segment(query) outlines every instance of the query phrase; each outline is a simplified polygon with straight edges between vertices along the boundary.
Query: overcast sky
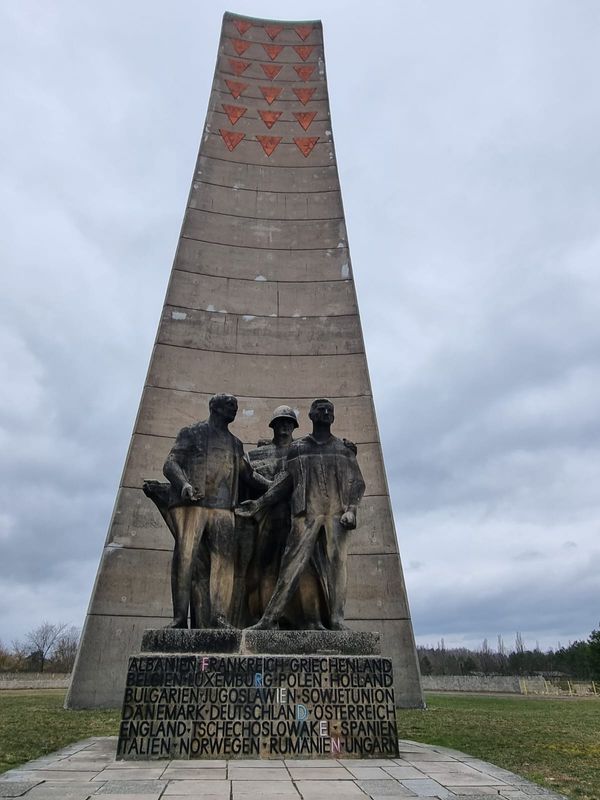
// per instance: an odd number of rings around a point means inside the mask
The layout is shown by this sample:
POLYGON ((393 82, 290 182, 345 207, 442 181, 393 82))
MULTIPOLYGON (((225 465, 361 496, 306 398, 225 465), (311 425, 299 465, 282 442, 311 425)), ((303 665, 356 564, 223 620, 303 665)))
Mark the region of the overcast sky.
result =
POLYGON ((45 619, 82 624, 105 537, 163 301, 208 102, 223 11, 262 17, 323 20, 333 126, 362 320, 417 641, 475 645, 502 632, 509 645, 519 629, 528 645, 550 646, 587 636, 600 619, 600 2, 567 0, 306 2, 204 2, 22 0, 0 4, 1 163, 0 414, 0 640, 8 643, 45 619))

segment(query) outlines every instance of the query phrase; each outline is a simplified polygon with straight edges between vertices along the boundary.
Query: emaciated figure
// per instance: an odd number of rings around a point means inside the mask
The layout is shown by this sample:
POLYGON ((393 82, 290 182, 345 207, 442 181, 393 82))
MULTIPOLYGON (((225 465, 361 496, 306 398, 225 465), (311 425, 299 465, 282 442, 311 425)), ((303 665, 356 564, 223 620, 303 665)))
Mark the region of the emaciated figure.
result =
MULTIPOLYGON (((292 520, 276 587, 261 619, 253 629, 268 629, 277 627, 293 594, 307 570, 312 566, 319 577, 326 608, 317 627, 335 630, 344 629, 344 611, 346 596, 349 531, 356 527, 356 511, 366 487, 356 459, 356 446, 332 435, 330 429, 334 419, 334 406, 329 400, 321 398, 312 403, 309 414, 313 424, 313 433, 293 442, 289 449, 286 461, 286 470, 269 490, 257 500, 246 501, 236 513, 254 516, 290 495, 292 520)), ((300 591, 305 619, 311 619, 320 600, 300 591)))
POLYGON ((244 455, 242 442, 227 429, 236 416, 238 407, 237 398, 228 394, 216 394, 209 402, 209 419, 184 428, 180 431, 162 469, 170 484, 167 515, 158 502, 160 485, 149 481, 145 491, 159 507, 175 538, 171 577, 173 605, 173 621, 170 627, 186 628, 191 604, 192 627, 232 627, 232 600, 235 588, 234 509, 238 500, 238 486, 241 481, 257 491, 264 491, 271 482, 255 473, 244 455))

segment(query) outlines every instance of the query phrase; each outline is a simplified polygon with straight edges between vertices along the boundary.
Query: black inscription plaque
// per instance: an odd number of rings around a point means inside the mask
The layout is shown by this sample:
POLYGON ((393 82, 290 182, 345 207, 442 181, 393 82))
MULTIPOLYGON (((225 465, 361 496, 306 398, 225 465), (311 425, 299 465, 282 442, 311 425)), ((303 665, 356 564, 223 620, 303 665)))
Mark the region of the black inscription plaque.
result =
POLYGON ((118 760, 155 759, 384 757, 398 756, 398 746, 391 660, 380 656, 320 656, 157 654, 130 657, 117 752, 118 760))

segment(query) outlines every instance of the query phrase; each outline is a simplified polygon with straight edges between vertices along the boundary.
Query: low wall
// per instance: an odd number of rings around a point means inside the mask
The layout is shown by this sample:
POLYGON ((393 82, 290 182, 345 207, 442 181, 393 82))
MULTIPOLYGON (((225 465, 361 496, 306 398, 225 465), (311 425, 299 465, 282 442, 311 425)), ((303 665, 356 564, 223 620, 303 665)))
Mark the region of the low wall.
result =
MULTIPOLYGON (((508 693, 519 694, 523 693, 521 679, 517 676, 466 676, 433 675, 429 676, 422 676, 423 691, 450 691, 480 693, 508 693)), ((539 684, 539 693, 544 691, 545 682, 543 677, 526 679, 529 691, 535 691, 534 685, 539 684)))
POLYGON ((62 673, 32 673, 23 672, 19 673, 0 673, 0 690, 21 689, 41 689, 68 688, 70 680, 70 675, 62 673))

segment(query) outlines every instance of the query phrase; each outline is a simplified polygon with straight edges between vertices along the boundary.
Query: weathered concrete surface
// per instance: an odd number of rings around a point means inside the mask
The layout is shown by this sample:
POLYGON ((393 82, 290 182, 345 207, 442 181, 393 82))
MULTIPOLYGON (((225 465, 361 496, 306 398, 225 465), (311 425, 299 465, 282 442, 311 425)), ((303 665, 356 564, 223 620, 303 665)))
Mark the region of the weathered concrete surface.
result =
POLYGON ((307 409, 314 397, 330 397, 336 406, 335 434, 355 441, 367 486, 357 531, 352 534, 346 621, 354 630, 383 633, 383 654, 393 657, 397 696, 401 705, 420 706, 422 699, 416 654, 387 488, 358 313, 332 137, 320 22, 314 24, 305 43, 294 29, 295 23, 285 23, 273 43, 285 45, 272 61, 261 44, 272 44, 260 20, 242 34, 235 28, 232 16, 226 14, 206 123, 157 338, 85 627, 68 699, 70 707, 120 705, 127 655, 138 650, 144 628, 164 626, 170 619, 169 568, 172 537, 141 490, 142 480, 161 477, 162 465, 178 428, 206 417, 209 396, 224 390, 237 395, 241 406, 232 430, 249 447, 266 434, 270 411, 285 403, 299 410, 300 436, 309 431, 307 409), (233 40, 251 43, 241 57, 235 50, 233 40), (282 67, 276 76, 267 78, 263 66, 282 67), (236 60, 248 64, 240 75, 235 75, 236 60), (270 128, 263 119, 273 111, 277 115, 270 128), (237 122, 228 115, 242 113, 237 122), (295 67, 311 71, 303 76, 295 67))
MULTIPOLYGON (((164 480, 162 473, 162 466, 174 441, 160 437, 134 434, 129 452, 127 465, 123 475, 122 485, 129 488, 141 488, 145 479, 164 480)), ((385 476, 383 471, 380 447, 378 442, 362 444, 359 448, 358 455, 358 461, 367 486, 367 494, 372 495, 387 495, 385 476)))
MULTIPOLYGON (((237 279, 260 282, 267 280, 276 281, 280 283, 299 282, 347 280, 351 272, 349 251, 346 246, 331 248, 316 248, 309 250, 267 250, 263 248, 251 247, 241 248, 214 242, 204 242, 188 239, 181 239, 175 262, 175 268, 209 275, 229 277, 234 274, 237 279)), ((270 175, 271 170, 265 170, 270 175)), ((277 176, 282 181, 282 175, 277 176)))
MULTIPOLYGON (((344 280, 319 281, 318 285, 304 281, 288 282, 238 280, 182 271, 171 285, 167 296, 168 302, 176 311, 178 306, 184 309, 197 309, 226 316, 259 317, 276 318, 278 326, 294 321, 298 323, 319 318, 341 326, 343 322, 340 317, 357 315, 356 300, 354 294, 353 282, 348 279, 344 280)), ((264 350, 267 354, 272 352, 265 343, 264 350)), ((312 352, 305 349, 304 354, 312 352)), ((305 341, 305 347, 310 343, 305 341)))
POLYGON ((239 654, 242 637, 242 630, 204 629, 188 629, 162 628, 160 629, 149 629, 144 632, 140 649, 141 653, 194 653, 198 654, 215 653, 227 654, 232 653, 239 654))
MULTIPOLYGON (((121 489, 118 496, 112 525, 110 529, 107 544, 122 548, 138 548, 171 551, 173 546, 173 539, 156 507, 148 501, 142 490, 126 487, 121 489)), ((388 498, 384 495, 363 497, 358 514, 359 527, 351 534, 349 548, 350 555, 373 554, 395 554, 397 549, 396 542, 391 525, 388 498)))
MULTIPOLYGON (((171 550, 156 550, 106 546, 100 567, 103 578, 96 587, 89 609, 91 614, 116 617, 123 614, 154 618, 170 616, 170 590, 171 550)), ((346 609, 346 617, 369 620, 404 619, 408 613, 406 599, 398 567, 398 556, 394 553, 348 555, 348 591, 346 609)), ((369 630, 376 630, 377 626, 371 626, 369 630)))
MULTIPOLYGON (((181 427, 191 424, 207 416, 210 393, 194 393, 157 387, 146 386, 144 390, 137 428, 138 433, 174 439, 181 427)), ((311 429, 308 412, 312 397, 265 398, 238 395, 239 411, 234 424, 237 436, 249 447, 254 447, 259 438, 269 438, 272 434, 267 424, 274 407, 290 402, 299 417, 299 427, 295 436, 300 437, 309 433, 311 429)), ((334 398, 336 419, 335 429, 337 437, 351 439, 358 445, 379 441, 371 395, 334 398)))
POLYGON ((348 631, 273 631, 244 631, 242 635, 241 648, 241 653, 254 654, 268 653, 275 654, 304 654, 355 655, 364 656, 379 655, 381 651, 381 638, 380 633, 348 631))
POLYGON ((174 346, 252 354, 259 354, 268 348, 272 354, 285 356, 296 355, 363 353, 363 344, 354 316, 277 317, 275 325, 270 316, 244 315, 197 310, 182 305, 165 307, 158 335, 158 342, 174 346))
POLYGON ((298 655, 303 654, 379 655, 381 651, 381 637, 379 633, 348 631, 308 631, 266 630, 262 631, 209 629, 203 630, 163 629, 153 630, 149 629, 144 632, 141 645, 141 653, 194 653, 198 654, 217 653, 298 655))

